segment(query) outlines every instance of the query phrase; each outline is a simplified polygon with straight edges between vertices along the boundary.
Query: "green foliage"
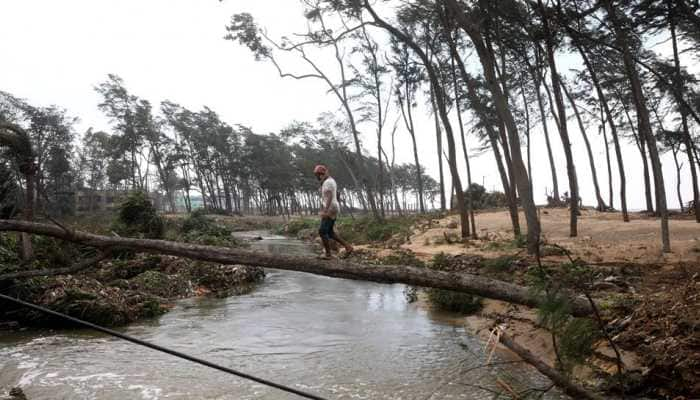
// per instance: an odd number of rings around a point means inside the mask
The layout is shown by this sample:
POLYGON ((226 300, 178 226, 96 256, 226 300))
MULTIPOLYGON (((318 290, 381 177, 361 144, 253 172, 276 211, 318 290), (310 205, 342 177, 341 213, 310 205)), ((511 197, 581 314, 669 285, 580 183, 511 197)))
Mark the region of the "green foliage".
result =
POLYGON ((549 330, 559 334, 569 320, 571 313, 571 307, 567 298, 558 294, 546 293, 541 298, 538 309, 538 319, 540 324, 549 330))
POLYGON ((161 315, 167 312, 167 308, 154 298, 145 298, 140 305, 140 316, 144 318, 153 318, 157 316, 161 315))
POLYGON ((190 213, 183 221, 180 230, 183 233, 187 233, 193 231, 205 231, 211 228, 212 222, 209 218, 206 217, 207 211, 203 209, 198 209, 190 213))
POLYGON ((183 220, 177 231, 173 239, 191 243, 218 246, 230 246, 240 244, 233 238, 231 229, 223 225, 219 224, 213 219, 207 216, 208 211, 203 209, 198 209, 193 212, 183 220))
POLYGON ((20 189, 16 182, 13 172, 4 162, 0 162, 0 218, 10 218, 16 213, 19 206, 20 189))
POLYGON ((0 271, 5 265, 7 269, 8 267, 16 265, 19 261, 19 256, 16 250, 18 247, 18 236, 13 233, 0 233, 0 271))
POLYGON ((188 285, 184 285, 182 281, 177 277, 154 270, 148 270, 133 278, 130 282, 131 286, 147 293, 166 298, 177 297, 185 295, 188 291, 188 285))
POLYGON ((493 259, 488 259, 483 261, 483 267, 487 270, 493 272, 501 272, 510 271, 512 264, 516 258, 512 256, 503 256, 493 259))
POLYGON ((589 288, 593 272, 589 266, 577 259, 572 262, 550 267, 539 266, 531 268, 528 272, 531 288, 540 298, 538 309, 538 318, 541 325, 551 332, 557 338, 558 346, 558 354, 563 365, 559 366, 566 372, 570 373, 574 365, 583 361, 592 353, 594 344, 602 335, 598 327, 592 320, 583 318, 573 318, 571 312, 570 293, 586 292, 589 288))
POLYGON ((588 290, 594 279, 594 272, 592 268, 580 260, 574 260, 574 262, 562 264, 562 267, 558 277, 561 281, 561 284, 573 289, 582 290, 588 290))
POLYGON ((391 222, 393 223, 372 223, 368 224, 367 229, 367 236, 368 240, 373 241, 382 241, 387 240, 393 236, 393 235, 402 231, 404 227, 399 223, 391 222))
POLYGON ((71 265, 77 260, 81 258, 81 250, 79 246, 46 236, 33 235, 31 240, 34 248, 35 258, 32 263, 32 267, 37 268, 49 268, 66 267, 71 265))
POLYGON ((72 265, 75 261, 85 257, 83 253, 90 252, 94 250, 82 246, 58 240, 47 236, 33 235, 31 237, 35 257, 32 261, 30 265, 20 265, 19 255, 17 251, 19 247, 18 236, 13 233, 0 234, 0 271, 10 272, 20 269, 45 269, 66 267, 72 265))
POLYGON ((513 241, 513 245, 518 248, 526 248, 527 246, 527 236, 524 234, 518 234, 514 240, 513 241))
POLYGON ((431 303, 440 309, 447 311, 456 312, 466 314, 471 314, 481 309, 482 305, 482 298, 466 293, 440 289, 429 289, 427 293, 431 303))
POLYGON ((585 318, 572 318, 566 325, 561 333, 559 343, 559 349, 560 355, 565 363, 573 364, 582 362, 592 354, 593 346, 597 340, 602 336, 596 324, 592 320, 585 318))
POLYGON ((415 253, 408 251, 398 251, 394 253, 385 257, 381 258, 380 262, 384 265, 405 265, 418 267, 422 268, 426 266, 424 262, 416 257, 415 253))
POLYGON ((508 203, 507 198, 504 193, 498 191, 488 192, 486 190, 483 186, 473 182, 465 193, 467 200, 471 199, 472 208, 477 210, 481 209, 500 208, 506 207, 508 203))
POLYGON ((449 258, 444 252, 440 252, 440 253, 434 255, 431 261, 430 269, 434 269, 439 270, 444 270, 449 264, 449 258))
POLYGON ((319 224, 319 221, 315 219, 302 218, 300 219, 294 219, 290 221, 285 225, 277 229, 275 233, 282 234, 286 234, 292 236, 297 236, 301 231, 309 229, 317 228, 319 224))
POLYGON ((135 191, 130 193, 118 209, 118 215, 114 227, 117 232, 126 236, 154 239, 159 239, 163 237, 164 229, 165 225, 163 219, 158 214, 147 195, 141 191, 135 191))

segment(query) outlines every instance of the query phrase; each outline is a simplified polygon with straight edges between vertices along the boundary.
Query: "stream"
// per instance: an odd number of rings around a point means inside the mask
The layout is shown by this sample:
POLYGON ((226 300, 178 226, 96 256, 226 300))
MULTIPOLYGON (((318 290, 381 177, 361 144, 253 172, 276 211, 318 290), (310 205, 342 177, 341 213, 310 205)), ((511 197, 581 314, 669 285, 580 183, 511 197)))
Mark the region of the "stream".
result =
MULTIPOLYGON (((204 297, 178 301, 170 312, 156 319, 138 322, 118 330, 130 335, 264 378, 332 399, 493 399, 500 388, 495 381, 499 377, 508 382, 518 381, 517 388, 545 388, 549 383, 531 368, 495 353, 491 367, 479 367, 486 359, 483 341, 471 335, 458 315, 434 311, 424 305, 406 302, 405 285, 390 285, 340 279, 295 272, 267 269, 266 279, 249 294, 220 299, 204 297)), ((20 386, 30 400, 52 399, 295 399, 299 397, 98 333, 85 330, 0 332, 0 398, 14 386, 20 386)), ((309 254, 312 248, 301 242, 260 232, 239 233, 242 238, 262 236, 264 240, 252 241, 253 249, 290 254, 309 254)), ((542 399, 564 399, 558 391, 549 391, 542 399)))

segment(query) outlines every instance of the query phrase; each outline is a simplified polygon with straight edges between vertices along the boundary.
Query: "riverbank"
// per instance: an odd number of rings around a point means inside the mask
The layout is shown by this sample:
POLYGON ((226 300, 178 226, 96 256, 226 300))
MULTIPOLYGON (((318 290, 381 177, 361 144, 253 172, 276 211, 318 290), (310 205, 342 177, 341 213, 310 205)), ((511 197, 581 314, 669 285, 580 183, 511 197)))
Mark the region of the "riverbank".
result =
MULTIPOLYGON (((484 299, 479 310, 463 319, 464 325, 486 340, 495 325, 503 326, 511 337, 551 365, 556 365, 565 355, 575 359, 571 375, 582 384, 616 394, 621 383, 627 395, 685 399, 700 396, 700 345, 698 329, 700 318, 700 229, 693 220, 686 218, 673 219, 670 224, 673 253, 661 253, 658 221, 643 214, 633 214, 630 223, 623 223, 620 213, 600 213, 593 210, 583 210, 579 222, 579 237, 568 237, 568 210, 549 208, 539 212, 543 228, 542 265, 551 276, 569 280, 572 265, 584 270, 590 282, 586 289, 598 305, 605 328, 589 337, 589 344, 573 343, 573 349, 564 348, 571 343, 559 343, 558 356, 552 341, 552 334, 542 312, 494 300, 484 299), (619 381, 616 353, 605 338, 604 332, 613 340, 623 363, 623 383, 619 381)), ((356 261, 392 264, 431 265, 439 263, 443 269, 486 276, 523 285, 533 286, 533 271, 537 271, 537 259, 526 254, 522 241, 513 236, 507 211, 491 211, 477 214, 476 220, 479 239, 459 240, 458 216, 436 216, 432 218, 417 218, 407 232, 404 227, 390 237, 357 246, 356 261)), ((314 239, 313 226, 297 229, 303 222, 295 221, 288 225, 297 237, 314 239)), ((565 338, 582 334, 573 330, 559 333, 565 338)), ((342 225, 338 228, 341 236, 347 234, 342 225)))

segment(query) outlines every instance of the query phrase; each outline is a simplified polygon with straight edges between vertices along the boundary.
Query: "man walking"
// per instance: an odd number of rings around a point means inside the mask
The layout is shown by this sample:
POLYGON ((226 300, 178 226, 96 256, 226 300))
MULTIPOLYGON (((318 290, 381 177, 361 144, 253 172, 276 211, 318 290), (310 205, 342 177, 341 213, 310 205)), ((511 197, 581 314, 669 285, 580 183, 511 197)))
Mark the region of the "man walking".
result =
POLYGON ((345 247, 346 251, 345 256, 349 255, 353 250, 353 247, 348 243, 339 237, 334 231, 334 225, 339 212, 339 204, 337 198, 337 185, 335 180, 329 175, 328 168, 323 165, 317 165, 314 169, 314 174, 321 183, 321 197, 322 203, 320 212, 321 222, 319 232, 324 248, 325 252, 323 259, 331 259, 331 255, 330 240, 332 239, 345 247))

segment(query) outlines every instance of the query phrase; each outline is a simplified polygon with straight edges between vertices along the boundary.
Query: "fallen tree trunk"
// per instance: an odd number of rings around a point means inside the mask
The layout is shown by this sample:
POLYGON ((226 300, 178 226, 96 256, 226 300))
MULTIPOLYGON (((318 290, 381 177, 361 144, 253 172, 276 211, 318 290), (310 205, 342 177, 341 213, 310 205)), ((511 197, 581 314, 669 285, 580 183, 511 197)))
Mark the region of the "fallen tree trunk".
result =
POLYGON ((501 343, 516 354, 525 361, 535 367, 541 373, 547 377, 567 394, 575 399, 602 400, 604 398, 575 384, 559 372, 538 358, 528 350, 524 348, 514 341, 506 334, 502 332, 499 338, 501 343))
MULTIPOLYGON (((375 266, 337 260, 323 260, 313 257, 291 256, 204 245, 199 245, 160 240, 111 237, 70 230, 55 225, 13 220, 0 220, 0 231, 15 231, 48 236, 105 250, 127 249, 142 252, 165 254, 225 264, 237 264, 303 272, 348 279, 389 283, 397 283, 465 292, 480 296, 533 307, 538 307, 539 299, 529 288, 494 279, 472 274, 447 272, 409 266, 389 265, 375 266)), ((571 298, 572 314, 576 316, 584 316, 593 313, 590 304, 583 298, 571 298)))

